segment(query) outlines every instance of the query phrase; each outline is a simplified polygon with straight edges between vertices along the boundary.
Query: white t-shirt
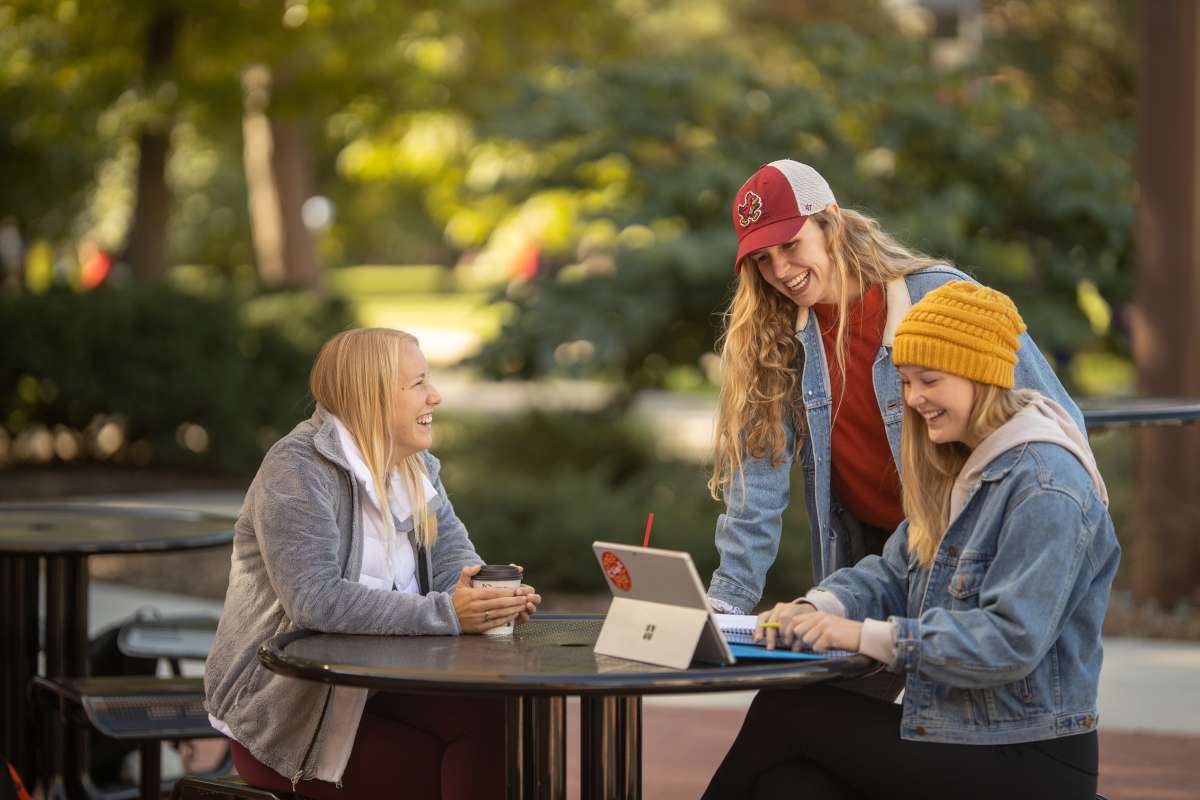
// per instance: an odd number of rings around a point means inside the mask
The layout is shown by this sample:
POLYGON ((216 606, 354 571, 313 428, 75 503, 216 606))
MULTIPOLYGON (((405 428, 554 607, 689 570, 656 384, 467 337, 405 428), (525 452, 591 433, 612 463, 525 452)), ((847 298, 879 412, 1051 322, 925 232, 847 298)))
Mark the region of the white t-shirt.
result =
MULTIPOLYGON (((414 555, 404 536, 398 535, 393 542, 390 564, 386 556, 385 539, 388 535, 371 475, 349 430, 336 416, 331 416, 338 433, 340 443, 356 480, 368 500, 363 505, 364 548, 362 566, 359 582, 373 588, 394 589, 415 593, 419 591, 414 555)), ((394 520, 401 521, 412 515, 412 502, 394 469, 388 480, 389 504, 394 520)), ((436 493, 428 477, 422 476, 425 498, 429 499, 436 493)))

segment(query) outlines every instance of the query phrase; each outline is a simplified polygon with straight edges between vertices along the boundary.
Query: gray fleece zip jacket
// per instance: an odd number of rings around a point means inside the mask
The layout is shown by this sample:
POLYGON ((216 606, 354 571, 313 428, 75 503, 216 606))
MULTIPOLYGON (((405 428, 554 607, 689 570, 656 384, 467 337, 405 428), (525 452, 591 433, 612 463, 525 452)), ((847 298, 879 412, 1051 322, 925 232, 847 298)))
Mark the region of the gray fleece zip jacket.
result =
POLYGON ((423 595, 373 589, 358 583, 363 554, 362 499, 329 414, 321 407, 269 450, 249 489, 235 526, 229 583, 223 612, 205 671, 206 707, 258 761, 295 782, 312 777, 326 730, 325 712, 332 687, 273 674, 256 658, 260 644, 278 635, 300 630, 370 635, 459 634, 461 630, 450 599, 462 567, 482 563, 454 511, 439 477, 440 462, 428 452, 423 454, 436 494, 428 503, 438 522, 438 539, 426 559, 416 543, 411 516, 396 522, 396 531, 406 535, 417 559, 423 595))

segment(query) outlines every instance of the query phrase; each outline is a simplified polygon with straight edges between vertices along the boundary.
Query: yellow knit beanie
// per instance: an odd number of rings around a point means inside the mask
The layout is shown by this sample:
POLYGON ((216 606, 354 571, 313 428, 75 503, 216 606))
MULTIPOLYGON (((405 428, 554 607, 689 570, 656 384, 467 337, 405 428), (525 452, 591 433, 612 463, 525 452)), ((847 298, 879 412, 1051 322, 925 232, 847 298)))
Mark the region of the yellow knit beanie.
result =
POLYGON ((893 349, 893 363, 925 367, 1008 389, 1013 387, 1019 337, 1026 327, 1011 299, 1001 292, 969 281, 957 280, 943 285, 928 293, 909 310, 896 330, 893 349))

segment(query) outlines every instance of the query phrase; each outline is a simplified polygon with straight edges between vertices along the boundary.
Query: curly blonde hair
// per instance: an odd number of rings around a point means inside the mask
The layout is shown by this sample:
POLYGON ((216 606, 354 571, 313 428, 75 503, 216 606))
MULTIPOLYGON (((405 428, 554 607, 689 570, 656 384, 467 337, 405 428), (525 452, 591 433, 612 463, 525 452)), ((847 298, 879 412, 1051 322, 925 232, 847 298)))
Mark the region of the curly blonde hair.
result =
MULTIPOLYGON (((790 418, 798 438, 806 430, 802 401, 798 395, 799 343, 795 337, 796 305, 769 285, 748 258, 744 258, 735 294, 723 316, 724 330, 718 343, 723 373, 713 451, 713 469, 707 485, 714 500, 724 498, 736 476, 740 480, 745 459, 769 457, 775 467, 784 461, 786 444, 785 415, 790 418)), ((838 316, 834 352, 838 368, 844 375, 846 319, 851 287, 866 289, 941 261, 909 249, 881 229, 876 220, 858 212, 832 205, 809 218, 823 229, 838 302, 838 316)))

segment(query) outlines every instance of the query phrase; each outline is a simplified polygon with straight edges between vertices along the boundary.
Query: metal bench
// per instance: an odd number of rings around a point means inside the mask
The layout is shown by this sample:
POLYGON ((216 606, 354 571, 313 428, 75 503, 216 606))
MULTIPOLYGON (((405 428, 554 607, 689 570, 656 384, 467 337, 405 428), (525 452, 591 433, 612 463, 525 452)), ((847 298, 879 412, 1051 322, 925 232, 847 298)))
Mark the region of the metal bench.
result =
POLYGON ((117 639, 118 649, 129 657, 166 659, 176 675, 180 674, 179 659, 205 660, 215 639, 218 617, 210 615, 177 615, 166 617, 139 616, 122 624, 117 639))
POLYGON ((70 725, 93 729, 110 738, 138 743, 141 762, 141 772, 138 787, 102 792, 106 800, 140 797, 146 800, 161 800, 162 795, 170 790, 174 781, 162 781, 160 741, 206 738, 222 736, 210 724, 203 704, 204 692, 201 678, 119 676, 70 679, 34 678, 33 689, 40 705, 52 708, 70 725))
POLYGON ((251 787, 236 778, 201 778, 193 776, 185 776, 177 782, 171 796, 171 800, 288 800, 296 796, 289 794, 281 794, 251 787))

